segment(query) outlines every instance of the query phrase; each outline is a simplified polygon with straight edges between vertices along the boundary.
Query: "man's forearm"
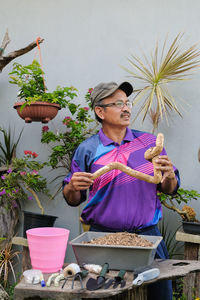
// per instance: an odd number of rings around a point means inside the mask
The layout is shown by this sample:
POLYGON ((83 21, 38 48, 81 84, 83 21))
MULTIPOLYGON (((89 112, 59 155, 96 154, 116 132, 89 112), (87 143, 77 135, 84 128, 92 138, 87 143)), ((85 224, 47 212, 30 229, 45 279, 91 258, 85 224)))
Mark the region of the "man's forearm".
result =
POLYGON ((177 180, 175 175, 174 173, 174 177, 170 178, 167 177, 161 184, 162 193, 163 192, 169 194, 173 194, 173 193, 175 190, 177 186, 177 180))
POLYGON ((76 191, 71 188, 70 183, 65 185, 63 191, 63 195, 67 203, 72 206, 76 206, 80 204, 81 198, 81 196, 80 191, 76 191))

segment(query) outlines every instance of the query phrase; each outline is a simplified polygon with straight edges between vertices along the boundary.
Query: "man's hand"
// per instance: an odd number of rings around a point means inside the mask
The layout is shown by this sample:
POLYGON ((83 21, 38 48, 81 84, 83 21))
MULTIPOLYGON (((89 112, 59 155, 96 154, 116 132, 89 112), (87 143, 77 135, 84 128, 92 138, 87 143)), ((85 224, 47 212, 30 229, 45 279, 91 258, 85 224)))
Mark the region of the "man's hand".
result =
POLYGON ((79 205, 81 200, 81 196, 80 191, 88 189, 93 183, 93 180, 91 180, 92 175, 91 173, 81 172, 75 172, 72 176, 71 180, 70 180, 69 184, 66 184, 63 191, 63 194, 66 200, 69 205, 75 206, 79 205))
POLYGON ((170 160, 167 155, 162 155, 164 156, 160 156, 154 161, 159 165, 155 167, 157 168, 156 169, 162 172, 163 175, 161 183, 162 191, 165 193, 172 194, 176 188, 177 186, 177 180, 174 171, 172 162, 170 160))
POLYGON ((92 175, 91 173, 81 172, 75 172, 72 176, 71 181, 69 183, 69 189, 75 191, 85 190, 89 188, 93 183, 94 181, 91 179, 92 175))
POLYGON ((160 166, 156 166, 156 169, 162 172, 163 176, 161 183, 164 182, 165 179, 169 179, 170 180, 175 178, 175 175, 172 162, 170 160, 167 155, 162 155, 164 156, 160 156, 154 161, 160 166))

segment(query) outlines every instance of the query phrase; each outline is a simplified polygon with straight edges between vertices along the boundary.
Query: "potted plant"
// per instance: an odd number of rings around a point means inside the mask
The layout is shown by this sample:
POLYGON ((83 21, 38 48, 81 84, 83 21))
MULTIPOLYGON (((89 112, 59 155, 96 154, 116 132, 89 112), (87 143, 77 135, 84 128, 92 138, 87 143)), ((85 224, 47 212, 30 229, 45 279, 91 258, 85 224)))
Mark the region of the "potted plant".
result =
POLYGON ((171 210, 175 211, 181 216, 182 220, 182 226, 184 231, 188 233, 200 234, 200 221, 196 219, 196 213, 194 209, 188 205, 187 205, 189 201, 194 200, 198 200, 196 199, 200 198, 200 194, 195 190, 186 190, 182 188, 179 188, 176 194, 172 195, 168 195, 161 192, 158 192, 158 196, 162 204, 163 205, 167 208, 171 210), (184 202, 184 206, 181 208, 183 209, 178 208, 175 204, 176 201, 178 205, 180 205, 184 202))
POLYGON ((132 68, 122 67, 128 73, 130 77, 135 79, 135 84, 140 83, 141 87, 135 89, 136 95, 133 102, 134 106, 138 103, 142 102, 141 107, 140 105, 134 121, 141 113, 143 115, 142 122, 149 114, 153 126, 152 130, 153 134, 157 130, 160 119, 161 121, 165 117, 168 123, 168 117, 172 111, 182 116, 175 99, 169 89, 169 85, 173 82, 187 80, 186 76, 190 76, 191 71, 199 67, 199 62, 200 52, 195 44, 184 50, 181 40, 183 34, 179 33, 172 42, 167 51, 164 50, 167 43, 166 39, 160 52, 157 42, 154 52, 149 60, 145 54, 143 59, 133 55, 128 60, 132 68))
POLYGON ((67 106, 69 100, 74 98, 76 95, 74 87, 62 87, 58 86, 54 91, 48 92, 45 84, 44 77, 44 73, 38 61, 34 60, 30 65, 24 66, 18 63, 14 63, 12 72, 9 73, 11 81, 8 81, 12 84, 16 84, 19 88, 18 98, 21 100, 14 104, 14 107, 17 111, 20 117, 24 119, 26 123, 30 123, 33 121, 40 121, 43 123, 47 123, 54 118, 57 114, 58 110, 67 106))
MULTIPOLYGON (((18 212, 22 207, 22 203, 26 200, 30 201, 33 197, 41 211, 40 219, 45 220, 50 218, 50 222, 55 221, 56 217, 44 215, 44 209, 41 203, 37 194, 39 192, 49 195, 47 187, 47 183, 46 179, 41 176, 39 172, 47 163, 41 163, 34 160, 38 155, 37 153, 27 150, 25 150, 23 158, 14 158, 11 165, 3 175, 1 175, 0 182, 0 205, 4 207, 7 210, 18 209, 18 212)), ((35 215, 28 212, 27 220, 31 221, 31 215, 35 215)), ((25 219, 24 223, 25 227, 24 232, 28 229, 28 225, 25 219)), ((41 227, 38 223, 35 227, 41 227)), ((32 220, 30 224, 34 225, 32 220)))

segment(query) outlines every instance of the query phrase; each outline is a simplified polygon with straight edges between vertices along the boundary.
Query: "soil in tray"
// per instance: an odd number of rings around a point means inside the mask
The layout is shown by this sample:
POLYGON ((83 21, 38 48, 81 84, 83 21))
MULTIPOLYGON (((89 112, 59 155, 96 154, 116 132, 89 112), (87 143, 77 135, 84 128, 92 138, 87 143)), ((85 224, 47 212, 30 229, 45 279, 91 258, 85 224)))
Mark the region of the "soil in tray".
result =
POLYGON ((90 240, 92 241, 85 242, 85 241, 82 243, 87 244, 106 245, 133 246, 147 247, 151 247, 154 245, 153 244, 140 236, 136 234, 132 233, 122 232, 118 232, 120 233, 113 233, 97 238, 90 240))

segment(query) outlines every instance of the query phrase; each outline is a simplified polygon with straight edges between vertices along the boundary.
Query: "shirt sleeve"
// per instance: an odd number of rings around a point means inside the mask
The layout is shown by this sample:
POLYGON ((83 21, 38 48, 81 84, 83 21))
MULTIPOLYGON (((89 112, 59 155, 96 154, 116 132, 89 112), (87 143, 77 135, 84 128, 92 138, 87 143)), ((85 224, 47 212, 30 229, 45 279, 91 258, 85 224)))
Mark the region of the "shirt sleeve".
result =
MULTIPOLYGON (((63 188, 64 190, 64 186, 69 183, 74 172, 90 172, 89 167, 89 158, 91 155, 88 149, 88 147, 85 147, 85 143, 81 143, 74 153, 71 163, 70 171, 66 176, 63 181, 63 188)), ((81 203, 85 201, 87 197, 87 190, 82 190, 84 191, 80 191, 81 195, 81 203)))

